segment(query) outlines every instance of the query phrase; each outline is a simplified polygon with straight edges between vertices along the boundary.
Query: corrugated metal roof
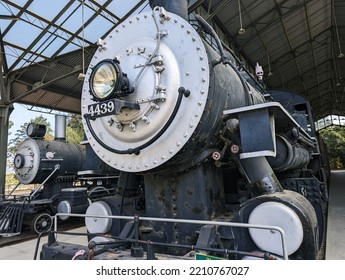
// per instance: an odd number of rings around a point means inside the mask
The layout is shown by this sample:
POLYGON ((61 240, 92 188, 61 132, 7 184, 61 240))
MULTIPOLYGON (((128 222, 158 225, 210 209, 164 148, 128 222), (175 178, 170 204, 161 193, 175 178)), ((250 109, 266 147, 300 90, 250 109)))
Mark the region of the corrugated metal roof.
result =
MULTIPOLYGON (((239 55, 247 59, 253 67, 257 62, 263 66, 266 74, 265 79, 267 86, 275 88, 283 88, 298 92, 308 97, 312 104, 317 119, 332 114, 345 115, 344 85, 345 59, 338 57, 345 45, 345 1, 341 0, 190 0, 190 12, 202 13, 207 20, 217 24, 228 44, 239 55), (245 34, 240 35, 240 13, 245 34), (274 75, 268 75, 269 69, 274 75)), ((12 101, 19 102, 33 106, 41 106, 55 110, 80 113, 79 102, 82 84, 77 78, 82 69, 83 63, 81 47, 86 47, 84 63, 87 67, 98 38, 106 36, 112 28, 132 14, 149 8, 148 1, 132 0, 121 1, 95 0, 76 1, 66 0, 53 1, 39 0, 16 0, 12 1, 2 0, 0 4, 0 18, 12 16, 12 19, 0 19, 1 36, 7 63, 4 67, 5 74, 12 82, 10 97, 12 101)))
MULTIPOLYGON (((238 34, 240 23, 239 19, 238 0, 227 1, 226 5, 216 13, 220 5, 226 1, 204 1, 204 8, 224 25, 224 29, 228 34, 229 43, 235 46, 235 51, 248 58, 253 64, 257 62, 264 67, 266 73, 265 80, 269 87, 276 88, 284 88, 301 93, 311 100, 316 117, 320 118, 330 114, 337 114, 344 115, 345 107, 341 101, 344 91, 344 85, 342 81, 342 74, 344 66, 343 59, 337 58, 340 52, 337 40, 336 29, 340 34, 344 34, 344 6, 343 1, 319 0, 305 1, 287 0, 240 0, 243 28, 247 31, 243 35, 238 34), (273 74, 268 77, 269 67, 273 74)), ((340 40, 340 46, 345 43, 340 40)))

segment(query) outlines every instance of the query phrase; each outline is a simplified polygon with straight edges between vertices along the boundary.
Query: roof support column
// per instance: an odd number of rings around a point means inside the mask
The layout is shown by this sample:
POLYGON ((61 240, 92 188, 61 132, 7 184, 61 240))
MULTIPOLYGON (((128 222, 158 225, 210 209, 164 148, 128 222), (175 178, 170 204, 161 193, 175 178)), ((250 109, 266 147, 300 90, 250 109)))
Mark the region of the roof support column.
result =
POLYGON ((9 87, 6 87, 4 76, 4 70, 5 58, 3 54, 0 57, 0 71, 1 69, 0 78, 0 195, 5 193, 5 188, 6 177, 7 155, 8 133, 9 125, 9 116, 13 109, 13 105, 9 104, 10 94, 9 87))
POLYGON ((9 121, 9 117, 11 110, 12 112, 12 107, 10 106, 6 106, 0 105, 0 195, 5 193, 5 188, 6 177, 7 155, 7 149, 8 137, 9 121))

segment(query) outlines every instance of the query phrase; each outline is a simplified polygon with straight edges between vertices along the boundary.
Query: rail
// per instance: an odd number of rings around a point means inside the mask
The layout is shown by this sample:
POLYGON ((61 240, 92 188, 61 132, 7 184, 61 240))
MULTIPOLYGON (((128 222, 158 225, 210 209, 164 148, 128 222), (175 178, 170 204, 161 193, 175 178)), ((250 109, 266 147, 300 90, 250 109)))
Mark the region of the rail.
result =
MULTIPOLYGON (((276 231, 280 233, 283 255, 284 260, 288 260, 287 246, 286 237, 285 231, 281 228, 276 226, 264 225, 251 224, 245 223, 225 222, 217 221, 204 221, 198 220, 180 219, 164 218, 152 217, 132 216, 100 215, 75 214, 72 213, 67 216, 75 217, 79 217, 86 218, 84 217, 97 218, 103 218, 125 220, 134 220, 134 222, 139 221, 151 221, 171 223, 184 223, 191 224, 210 225, 230 227, 245 228, 252 228, 265 230, 276 231)), ((57 228, 58 226, 58 216, 66 216, 66 213, 57 213, 54 217, 54 232, 58 232, 57 228)), ((136 242, 138 242, 138 235, 136 235, 136 242)))

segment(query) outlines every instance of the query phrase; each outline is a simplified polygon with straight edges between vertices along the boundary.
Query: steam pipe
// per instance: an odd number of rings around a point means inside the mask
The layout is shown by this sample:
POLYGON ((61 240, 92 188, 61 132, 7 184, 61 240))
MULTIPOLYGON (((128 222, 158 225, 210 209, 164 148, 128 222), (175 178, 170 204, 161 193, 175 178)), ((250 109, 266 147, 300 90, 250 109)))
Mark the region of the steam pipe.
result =
POLYGON ((149 0, 149 3, 152 9, 157 6, 161 6, 162 7, 167 11, 175 14, 185 19, 186 20, 188 20, 188 6, 189 0, 173 0, 175 1, 169 0, 149 0))
POLYGON ((256 158, 242 159, 239 161, 247 178, 250 183, 253 183, 254 187, 254 191, 257 195, 268 194, 278 192, 282 192, 283 189, 280 183, 269 164, 265 157, 254 157, 256 158))

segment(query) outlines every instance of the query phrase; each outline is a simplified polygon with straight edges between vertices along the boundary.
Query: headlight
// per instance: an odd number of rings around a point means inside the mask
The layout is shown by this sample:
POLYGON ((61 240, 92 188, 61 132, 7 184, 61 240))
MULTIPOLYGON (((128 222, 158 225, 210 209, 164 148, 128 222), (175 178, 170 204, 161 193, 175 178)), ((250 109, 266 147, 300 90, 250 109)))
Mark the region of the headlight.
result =
POLYGON ((100 62, 95 66, 90 76, 89 85, 90 83, 90 90, 93 96, 98 100, 102 100, 123 95, 122 92, 126 89, 128 89, 128 80, 125 74, 122 73, 121 69, 117 60, 112 60, 108 59, 100 62))

